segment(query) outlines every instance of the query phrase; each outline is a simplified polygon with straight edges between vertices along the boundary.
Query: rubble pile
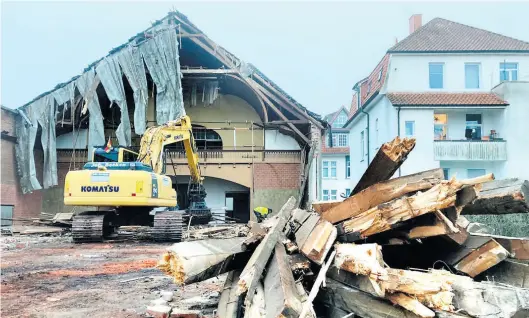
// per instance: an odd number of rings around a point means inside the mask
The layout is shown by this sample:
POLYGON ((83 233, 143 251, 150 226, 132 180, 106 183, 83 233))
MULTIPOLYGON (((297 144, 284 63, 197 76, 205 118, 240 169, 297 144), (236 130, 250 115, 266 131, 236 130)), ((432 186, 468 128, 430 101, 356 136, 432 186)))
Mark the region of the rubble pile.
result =
POLYGON ((526 317, 529 311, 529 239, 489 235, 484 228, 467 220, 463 214, 484 214, 529 213, 529 182, 516 179, 495 180, 492 174, 470 179, 444 180, 442 168, 390 179, 415 147, 415 140, 397 138, 382 146, 349 197, 340 202, 314 202, 310 210, 299 209, 293 196, 287 201, 277 215, 260 224, 249 222, 247 236, 224 239, 207 239, 178 243, 170 247, 157 265, 179 285, 190 284, 229 272, 218 301, 217 316, 222 317, 493 317, 526 317))

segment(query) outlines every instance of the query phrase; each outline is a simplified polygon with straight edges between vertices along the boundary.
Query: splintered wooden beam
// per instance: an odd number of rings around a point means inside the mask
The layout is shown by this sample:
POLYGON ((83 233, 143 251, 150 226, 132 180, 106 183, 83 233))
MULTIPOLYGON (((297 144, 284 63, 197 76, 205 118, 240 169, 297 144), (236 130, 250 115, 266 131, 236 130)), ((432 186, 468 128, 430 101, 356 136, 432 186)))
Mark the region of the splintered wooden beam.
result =
POLYGON ((457 197, 457 193, 463 186, 482 183, 493 179, 493 174, 476 178, 458 181, 454 179, 447 181, 443 181, 427 191, 418 193, 412 196, 393 200, 379 205, 368 210, 339 224, 338 228, 339 234, 344 240, 349 242, 363 239, 372 235, 392 229, 402 222, 432 212, 450 207, 455 206, 457 197))
POLYGON ((243 268, 250 257, 250 253, 243 250, 242 243, 245 239, 244 237, 227 239, 213 239, 194 241, 176 243, 169 247, 158 263, 157 267, 172 278, 177 285, 189 284, 205 280, 235 269, 243 268))
POLYGON ((512 178, 513 179, 495 180, 490 182, 484 183, 478 196, 474 202, 464 207, 462 213, 465 214, 475 215, 482 214, 499 214, 522 213, 529 213, 529 181, 512 178))
POLYGON ((384 262, 382 256, 381 247, 376 244, 373 243, 369 244, 335 244, 336 256, 334 265, 339 268, 359 275, 369 276, 375 279, 379 276, 387 276, 387 271, 384 267, 384 262))
POLYGON ((446 256, 444 261, 458 270, 472 277, 474 277, 502 261, 508 257, 509 253, 508 251, 492 238, 485 236, 480 236, 470 235, 460 248, 446 256))
MULTIPOLYGON (((266 309, 265 296, 265 291, 262 283, 259 282, 256 289, 255 296, 253 297, 251 305, 245 309, 244 318, 265 317, 267 313, 266 309)), ((224 316, 218 315, 219 318, 224 316)))
POLYGON ((396 137, 395 139, 382 145, 357 184, 351 193, 351 196, 379 182, 390 179, 396 171, 402 164, 415 146, 415 139, 404 138, 396 137))
POLYGON ((328 208, 321 207, 316 208, 313 202, 314 209, 318 212, 322 218, 332 223, 337 223, 349 218, 353 217, 365 211, 378 205, 400 197, 406 194, 429 189, 443 180, 443 171, 439 168, 389 180, 377 183, 363 190, 356 194, 351 196, 338 204, 333 204, 328 208))
POLYGON ((217 313, 219 317, 232 318, 239 318, 242 311, 243 298, 236 295, 237 284, 239 279, 240 270, 236 270, 228 273, 227 277, 220 295, 219 302, 217 309, 217 313))
POLYGON ((391 302, 400 306, 414 313, 420 317, 434 317, 435 313, 431 310, 422 304, 416 299, 402 293, 396 293, 386 296, 391 302))
POLYGON ((394 306, 389 302, 371 295, 367 293, 344 284, 332 278, 326 278, 326 288, 323 288, 318 295, 318 302, 330 307, 335 307, 362 317, 369 318, 416 318, 418 316, 404 309, 394 306))
POLYGON ((282 244, 278 242, 275 247, 274 254, 267 269, 266 275, 264 279, 264 295, 266 306, 266 312, 268 317, 298 317, 302 309, 302 305, 298 296, 293 275, 289 264, 288 257, 282 244))
POLYGON ((294 197, 290 197, 289 199, 281 209, 277 215, 278 219, 277 223, 269 230, 265 237, 258 246, 247 263, 240 276, 237 291, 237 295, 240 295, 246 292, 245 305, 250 306, 253 297, 254 297, 258 282, 280 236, 296 204, 296 200, 294 197))
POLYGON ((339 205, 344 201, 341 200, 334 200, 330 201, 316 201, 311 203, 313 210, 320 214, 321 214, 339 205))
POLYGON ((329 222, 320 219, 314 228, 313 228, 305 242, 302 246, 300 250, 304 255, 312 261, 319 265, 322 264, 326 256, 332 247, 336 239, 337 235, 337 231, 335 227, 329 222))

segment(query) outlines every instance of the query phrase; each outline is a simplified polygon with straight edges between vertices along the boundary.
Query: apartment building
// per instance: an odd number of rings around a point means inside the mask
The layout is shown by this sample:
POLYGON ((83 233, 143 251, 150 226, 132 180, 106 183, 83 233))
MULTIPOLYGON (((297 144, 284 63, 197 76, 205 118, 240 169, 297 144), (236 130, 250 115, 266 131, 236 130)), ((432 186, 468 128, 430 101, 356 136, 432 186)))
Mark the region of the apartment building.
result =
POLYGON ((497 178, 514 177, 529 178, 526 159, 529 154, 529 137, 527 125, 529 118, 529 43, 502 35, 436 17, 422 27, 422 17, 416 14, 410 18, 410 35, 389 49, 368 77, 358 82, 354 87, 353 102, 346 126, 350 131, 351 153, 351 180, 354 185, 358 181, 381 144, 392 139, 396 136, 417 138, 416 147, 396 175, 405 175, 423 170, 442 167, 446 177, 470 178, 493 172, 497 178))
POLYGON ((321 152, 321 165, 320 178, 321 190, 319 194, 320 201, 340 200, 349 195, 352 189, 350 178, 351 173, 350 164, 349 129, 343 128, 348 118, 348 110, 343 106, 338 110, 325 116, 324 118, 332 128, 326 130, 322 143, 321 152))

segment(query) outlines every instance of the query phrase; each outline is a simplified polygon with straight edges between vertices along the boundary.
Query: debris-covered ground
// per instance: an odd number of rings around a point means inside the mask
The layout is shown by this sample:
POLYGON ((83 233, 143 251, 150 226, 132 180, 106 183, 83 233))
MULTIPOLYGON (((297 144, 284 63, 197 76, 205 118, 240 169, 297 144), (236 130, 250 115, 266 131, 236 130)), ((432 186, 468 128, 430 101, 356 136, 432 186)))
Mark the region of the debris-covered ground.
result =
MULTIPOLYGON (((202 299, 210 297, 217 297, 224 280, 224 276, 212 279, 185 287, 178 287, 172 283, 171 278, 163 274, 154 267, 159 257, 170 243, 157 244, 146 241, 141 242, 133 241, 109 242, 94 244, 73 244, 70 237, 42 237, 32 235, 28 236, 1 236, 0 241, 2 249, 1 262, 1 317, 144 317, 148 305, 154 300, 159 299, 161 291, 174 291, 173 304, 179 304, 184 299, 202 299)), ((212 309, 202 311, 213 313, 212 309)))

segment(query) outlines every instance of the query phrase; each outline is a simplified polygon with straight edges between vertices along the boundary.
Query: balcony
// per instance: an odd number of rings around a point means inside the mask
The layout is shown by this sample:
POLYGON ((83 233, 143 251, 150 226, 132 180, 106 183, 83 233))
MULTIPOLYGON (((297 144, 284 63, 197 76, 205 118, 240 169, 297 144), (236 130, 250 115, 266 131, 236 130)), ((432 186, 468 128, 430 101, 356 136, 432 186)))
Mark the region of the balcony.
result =
POLYGON ((473 141, 465 140, 434 140, 434 159, 437 160, 462 161, 470 160, 477 161, 502 161, 507 160, 506 141, 502 140, 493 140, 489 141, 481 140, 471 140, 473 141))
MULTIPOLYGON (((198 150, 200 165, 217 164, 243 164, 260 163, 264 162, 269 163, 301 163, 301 151, 297 150, 256 150, 247 149, 243 150, 198 150)), ((87 150, 77 150, 74 152, 71 150, 57 150, 57 155, 58 163, 71 163, 78 168, 82 167, 87 161, 88 154, 87 150)), ((167 151, 166 165, 187 165, 187 160, 184 151, 167 151)))

